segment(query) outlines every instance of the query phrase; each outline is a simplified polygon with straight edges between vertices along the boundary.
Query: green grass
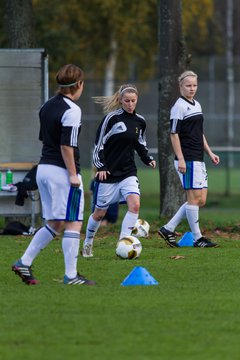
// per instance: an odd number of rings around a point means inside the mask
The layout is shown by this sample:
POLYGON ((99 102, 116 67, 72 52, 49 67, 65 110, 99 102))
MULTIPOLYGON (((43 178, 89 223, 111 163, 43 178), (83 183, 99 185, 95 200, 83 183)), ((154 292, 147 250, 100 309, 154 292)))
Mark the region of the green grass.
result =
MULTIPOLYGON (((239 257, 240 246, 239 225, 239 195, 228 197, 220 196, 216 193, 210 194, 207 208, 201 210, 201 229, 221 246, 215 249, 197 249, 191 248, 169 249, 157 235, 158 227, 164 223, 166 219, 159 219, 159 198, 156 177, 150 176, 151 171, 139 174, 143 194, 142 198, 141 217, 149 221, 151 225, 150 237, 142 240, 143 250, 139 259, 127 261, 119 259, 115 256, 115 246, 122 218, 126 209, 121 205, 119 221, 116 225, 100 229, 95 240, 94 257, 89 259, 79 258, 78 269, 89 278, 97 282, 96 287, 68 287, 61 284, 64 268, 60 237, 52 242, 35 260, 33 268, 34 274, 41 283, 36 286, 26 286, 10 270, 11 264, 22 255, 31 238, 22 236, 1 236, 0 241, 1 258, 0 263, 1 276, 0 289, 0 358, 6 360, 61 360, 65 359, 118 360, 159 360, 214 360, 239 359, 240 346, 239 342, 240 322, 239 308, 240 294, 239 280, 240 276, 239 257), (135 266, 144 266, 159 283, 155 286, 121 286, 122 282, 135 266), (183 259, 175 260, 170 257, 181 254, 183 259)), ((89 210, 90 198, 89 193, 86 197, 86 217, 84 231, 89 210)), ((182 223, 178 230, 183 233, 188 230, 187 223, 182 223)), ((85 173, 85 189, 88 180, 85 173)))
POLYGON ((22 283, 19 278, 9 271, 11 263, 22 254, 29 240, 25 237, 2 237, 0 244, 2 256, 1 261, 1 303, 0 353, 2 359, 81 359, 214 359, 239 359, 239 345, 238 334, 240 329, 239 301, 240 297, 239 276, 240 278, 239 257, 240 242, 226 237, 213 235, 222 247, 215 249, 195 249, 191 248, 169 249, 156 235, 156 227, 154 225, 149 239, 142 239, 143 251, 139 260, 126 261, 116 258, 114 253, 117 234, 114 226, 108 230, 101 229, 95 242, 94 258, 90 259, 79 258, 79 269, 90 278, 97 281, 97 287, 67 287, 60 283, 63 275, 63 262, 60 239, 52 242, 36 260, 34 264, 34 274, 40 281, 39 285, 29 287, 22 283), (145 267, 159 283, 157 286, 136 286, 124 287, 120 284, 136 265, 145 267), (177 260, 169 259, 175 255, 182 255, 185 259, 177 260))

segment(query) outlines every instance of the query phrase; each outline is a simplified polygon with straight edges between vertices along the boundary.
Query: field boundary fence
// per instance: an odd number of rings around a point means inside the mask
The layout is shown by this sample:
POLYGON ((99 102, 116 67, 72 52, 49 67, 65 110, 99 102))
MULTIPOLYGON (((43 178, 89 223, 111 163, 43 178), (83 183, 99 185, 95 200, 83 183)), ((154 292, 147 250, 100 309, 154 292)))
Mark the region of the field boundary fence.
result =
MULTIPOLYGON (((210 171, 216 173, 216 177, 221 178, 222 183, 221 188, 221 194, 228 196, 234 193, 240 194, 240 147, 234 146, 211 146, 212 151, 220 156, 220 166, 217 167, 213 165, 208 157, 205 157, 205 161, 209 170, 210 171), (221 171, 221 177, 219 173, 220 173, 221 171)), ((155 155, 153 154, 158 154, 158 149, 155 147, 148 149, 150 154, 155 155)))

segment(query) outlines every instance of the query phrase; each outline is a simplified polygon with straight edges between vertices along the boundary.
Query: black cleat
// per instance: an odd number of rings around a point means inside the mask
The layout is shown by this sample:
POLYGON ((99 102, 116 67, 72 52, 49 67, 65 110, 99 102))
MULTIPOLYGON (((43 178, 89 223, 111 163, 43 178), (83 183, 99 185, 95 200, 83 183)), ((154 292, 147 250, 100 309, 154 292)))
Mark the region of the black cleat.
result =
POLYGON ((194 247, 218 247, 219 245, 215 243, 211 242, 211 241, 204 237, 199 238, 197 241, 194 242, 194 247))
POLYGON ((12 267, 12 271, 14 271, 16 275, 18 275, 22 280, 24 282, 28 285, 35 285, 39 282, 33 277, 31 266, 27 266, 22 264, 21 260, 18 260, 12 267))
POLYGON ((161 227, 158 232, 159 235, 166 241, 167 245, 173 248, 174 247, 179 247, 178 243, 176 241, 176 233, 168 230, 164 227, 161 227))
POLYGON ((84 276, 77 273, 76 277, 71 279, 66 276, 68 275, 64 275, 63 283, 66 285, 95 285, 96 283, 94 281, 86 279, 84 276))

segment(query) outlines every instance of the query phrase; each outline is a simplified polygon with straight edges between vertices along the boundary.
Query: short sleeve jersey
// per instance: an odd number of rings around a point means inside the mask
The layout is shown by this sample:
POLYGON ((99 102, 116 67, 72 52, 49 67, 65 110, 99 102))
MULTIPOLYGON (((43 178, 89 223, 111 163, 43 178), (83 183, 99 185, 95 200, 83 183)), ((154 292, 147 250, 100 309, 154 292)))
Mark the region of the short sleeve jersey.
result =
POLYGON ((203 132, 203 120, 204 120, 202 112, 201 105, 195 99, 191 102, 184 97, 180 97, 176 102, 172 108, 170 114, 170 130, 171 134, 178 134, 183 154, 185 160, 190 161, 203 161, 204 155, 203 132))
POLYGON ((78 140, 81 128, 81 108, 69 98, 60 94, 58 94, 46 102, 39 111, 40 125, 39 141, 40 139, 43 144, 41 158, 39 164, 49 164, 61 167, 66 168, 61 152, 61 145, 73 147, 75 164, 77 172, 80 172, 78 140))

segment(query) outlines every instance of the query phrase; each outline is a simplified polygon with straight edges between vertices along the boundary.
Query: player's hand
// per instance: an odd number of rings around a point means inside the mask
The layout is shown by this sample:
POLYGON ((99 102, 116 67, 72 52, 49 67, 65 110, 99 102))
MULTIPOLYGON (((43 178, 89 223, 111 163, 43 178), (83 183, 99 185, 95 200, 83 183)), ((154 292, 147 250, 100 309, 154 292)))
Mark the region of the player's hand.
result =
POLYGON ((74 187, 79 187, 81 184, 81 182, 78 176, 79 175, 70 175, 69 179, 70 181, 71 186, 74 187))
POLYGON ((157 161, 153 160, 149 163, 149 167, 150 166, 155 169, 156 167, 156 162, 157 161))
POLYGON ((215 165, 218 165, 220 162, 220 157, 217 155, 211 152, 209 155, 212 161, 215 165))
POLYGON ((108 171, 98 171, 96 174, 96 178, 98 175, 98 179, 101 181, 103 181, 107 179, 107 175, 111 173, 108 171))
POLYGON ((179 161, 178 159, 178 170, 181 174, 185 174, 186 172, 186 163, 184 159, 180 159, 179 161))

